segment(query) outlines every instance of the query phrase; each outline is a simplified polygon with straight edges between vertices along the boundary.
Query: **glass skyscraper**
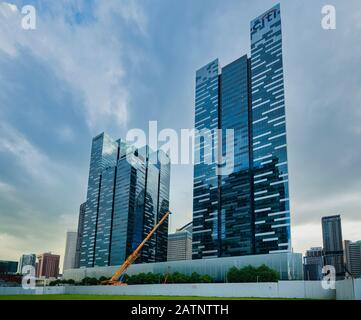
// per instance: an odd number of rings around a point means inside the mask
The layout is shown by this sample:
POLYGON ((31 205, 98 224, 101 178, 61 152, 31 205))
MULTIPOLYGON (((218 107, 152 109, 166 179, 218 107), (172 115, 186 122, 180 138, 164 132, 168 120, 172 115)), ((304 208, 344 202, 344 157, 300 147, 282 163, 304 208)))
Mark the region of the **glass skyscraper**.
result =
MULTIPOLYGON (((127 146, 125 142, 111 139, 108 135, 103 133, 93 138, 90 165, 87 197, 84 214, 82 230, 80 254, 80 267, 119 265, 131 254, 164 214, 169 210, 169 193, 170 165, 169 158, 161 151, 156 152, 159 160, 154 164, 148 160, 155 154, 147 146, 140 150, 127 146)), ((153 237, 147 243, 142 250, 139 258, 136 262, 147 262, 166 261, 167 255, 166 250, 167 244, 168 224, 159 228, 153 237)))
POLYGON ((218 59, 213 61, 196 72, 195 118, 195 129, 197 129, 195 140, 195 153, 199 155, 199 163, 195 163, 194 170, 193 199, 193 258, 201 258, 205 256, 214 257, 219 255, 220 251, 220 241, 219 222, 220 218, 219 209, 219 185, 218 176, 215 175, 216 169, 216 160, 214 156, 216 145, 212 142, 214 141, 215 131, 219 126, 219 65, 218 59), (203 131, 205 138, 201 137, 203 131))
POLYGON ((283 77, 282 45, 280 7, 277 5, 250 22, 251 43, 251 59, 245 55, 220 69, 218 58, 196 72, 195 123, 196 135, 195 152, 200 160, 194 167, 193 218, 193 259, 291 251, 290 230, 290 219, 285 109, 283 77), (217 162, 222 163, 228 145, 225 130, 232 129, 234 133, 232 143, 234 148, 232 166, 232 173, 217 175, 217 162), (216 139, 207 139, 203 133, 208 130, 212 132, 209 136, 216 139), (218 140, 220 147, 217 155, 218 140))
POLYGON ((322 217, 322 231, 323 239, 324 261, 324 265, 329 265, 334 266, 336 274, 337 280, 342 280, 345 276, 345 268, 344 253, 342 231, 341 223, 341 219, 340 215, 330 216, 322 217))
POLYGON ((80 266, 80 258, 82 242, 82 239, 84 231, 84 219, 86 206, 86 202, 85 202, 80 205, 79 210, 78 224, 77 237, 76 247, 75 260, 74 266, 75 268, 79 268, 80 266))
POLYGON ((255 230, 255 253, 263 253, 285 251, 291 250, 290 241, 290 214, 288 180, 288 170, 284 89, 280 6, 277 5, 251 22, 251 59, 252 133, 253 171, 255 230))

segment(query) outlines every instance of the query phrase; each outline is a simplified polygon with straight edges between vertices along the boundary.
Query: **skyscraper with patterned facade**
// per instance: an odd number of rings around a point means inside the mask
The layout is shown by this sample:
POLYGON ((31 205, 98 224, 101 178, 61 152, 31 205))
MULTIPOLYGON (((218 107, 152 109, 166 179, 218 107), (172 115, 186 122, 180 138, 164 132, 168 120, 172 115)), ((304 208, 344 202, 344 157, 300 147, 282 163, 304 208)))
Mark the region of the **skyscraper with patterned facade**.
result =
MULTIPOLYGON (((170 162, 168 156, 161 151, 153 152, 148 146, 138 149, 131 147, 121 140, 113 140, 107 134, 103 133, 93 138, 89 173, 87 197, 83 221, 83 233, 81 237, 80 262, 80 267, 105 266, 122 264, 129 254, 132 253, 154 226, 169 209, 169 194, 170 162)), ((164 224, 144 247, 136 263, 146 262, 167 261, 167 244, 168 224, 164 224)))
POLYGON ((287 252, 291 250, 290 231, 290 215, 288 181, 288 170, 283 72, 280 5, 276 5, 272 8, 252 21, 250 25, 251 43, 251 57, 244 56, 221 68, 217 58, 197 71, 196 75, 195 120, 196 137, 195 142, 195 152, 199 161, 194 166, 193 205, 193 259, 197 259, 278 252, 287 252), (232 173, 220 174, 217 170, 224 159, 231 160, 232 173), (227 152, 228 146, 226 135, 228 129, 233 130, 231 159, 227 152))

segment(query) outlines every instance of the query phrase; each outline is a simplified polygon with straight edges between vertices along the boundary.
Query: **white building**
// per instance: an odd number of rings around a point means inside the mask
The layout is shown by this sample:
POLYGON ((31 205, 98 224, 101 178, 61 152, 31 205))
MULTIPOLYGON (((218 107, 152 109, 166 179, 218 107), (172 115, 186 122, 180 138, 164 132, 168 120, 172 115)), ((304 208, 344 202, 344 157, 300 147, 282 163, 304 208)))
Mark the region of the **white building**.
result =
POLYGON ((174 233, 168 235, 167 261, 171 261, 190 260, 192 259, 192 221, 181 228, 174 233))
POLYGON ((66 245, 64 258, 63 271, 68 269, 72 269, 75 268, 75 258, 76 252, 77 236, 77 232, 72 231, 68 231, 67 233, 66 240, 66 245))

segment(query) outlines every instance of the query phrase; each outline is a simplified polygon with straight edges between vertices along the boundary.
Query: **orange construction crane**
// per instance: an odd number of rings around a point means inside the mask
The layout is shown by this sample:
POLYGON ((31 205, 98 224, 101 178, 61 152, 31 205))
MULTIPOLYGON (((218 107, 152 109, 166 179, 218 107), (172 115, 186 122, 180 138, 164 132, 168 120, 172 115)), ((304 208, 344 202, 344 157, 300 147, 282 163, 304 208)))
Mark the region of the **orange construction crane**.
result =
POLYGON ((144 245, 151 237, 157 229, 167 218, 171 213, 169 210, 154 227, 144 240, 140 243, 136 250, 131 254, 129 256, 122 265, 111 278, 110 280, 106 280, 101 282, 101 284, 106 285, 121 285, 125 286, 128 285, 124 282, 122 282, 124 276, 126 271, 129 267, 140 255, 139 253, 142 248, 144 245))

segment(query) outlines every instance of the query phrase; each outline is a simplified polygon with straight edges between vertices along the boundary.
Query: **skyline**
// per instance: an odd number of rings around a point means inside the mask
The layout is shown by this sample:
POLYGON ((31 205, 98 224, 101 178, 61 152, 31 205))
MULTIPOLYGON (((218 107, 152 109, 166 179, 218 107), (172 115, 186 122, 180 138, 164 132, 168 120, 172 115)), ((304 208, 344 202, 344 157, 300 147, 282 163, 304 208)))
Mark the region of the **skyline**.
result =
MULTIPOLYGON (((100 7, 83 5, 85 15, 76 15, 77 8, 64 9, 59 3, 50 8, 42 4, 38 12, 39 28, 30 36, 36 38, 37 32, 53 45, 64 48, 58 52, 45 48, 39 39, 29 40, 21 34, 11 38, 4 31, 6 26, 0 21, 0 82, 3 89, 0 93, 0 115, 4 121, 0 126, 0 166, 7 169, 0 173, 0 238, 5 247, 0 248, 0 255, 3 259, 18 258, 32 246, 31 252, 46 251, 64 254, 66 229, 76 229, 79 205, 85 200, 85 189, 91 137, 105 130, 115 136, 123 136, 128 129, 138 127, 146 129, 148 120, 158 120, 160 127, 193 128, 194 89, 194 71, 217 56, 225 65, 244 53, 249 53, 248 25, 250 20, 275 4, 275 1, 255 1, 251 3, 229 1, 222 8, 214 0, 204 12, 200 1, 193 4, 186 2, 175 5, 184 13, 183 20, 169 9, 170 4, 155 3, 153 7, 140 8, 133 2, 126 9, 117 7, 115 1, 100 7), (120 37, 109 42, 103 33, 121 24, 120 37), (100 42, 106 46, 91 53, 83 49, 100 42), (68 26, 61 18, 65 16, 74 18, 68 26), (93 76, 89 69, 99 60, 99 64, 93 76), (98 91, 105 93, 105 104, 99 103, 103 98, 96 95, 98 91), (220 7, 223 14, 216 17, 212 10, 220 7), (163 21, 157 21, 156 17, 169 10, 163 21), (197 45, 192 52, 183 47, 187 44, 197 45), (21 95, 16 95, 11 88, 16 83, 21 95), (198 21, 194 20, 200 11, 206 16, 198 21), (187 21, 197 22, 195 27, 187 27, 187 21), (207 24, 208 19, 215 18, 215 26, 207 24), (123 110, 124 117, 119 118, 117 110, 123 110), (114 12, 123 19, 112 19, 114 12), (131 29, 130 39, 123 39, 131 29), (214 40, 214 33, 222 36, 214 40), (24 105, 31 105, 30 112, 24 105), (108 59, 99 59, 102 55, 108 59)), ((361 114, 357 110, 361 97, 357 90, 360 76, 353 67, 359 60, 360 52, 361 9, 359 3, 335 1, 338 17, 337 29, 328 31, 322 29, 320 24, 323 1, 308 1, 309 8, 281 1, 284 45, 283 49, 284 61, 291 204, 292 242, 295 252, 304 252, 308 247, 321 245, 321 215, 342 214, 344 239, 357 240, 359 227, 360 169, 356 166, 360 159, 361 114), (302 21, 309 29, 302 29, 296 21, 302 21), (348 106, 347 113, 338 107, 342 104, 348 106), (345 13, 352 17, 347 21, 343 18, 345 13)), ((175 213, 170 222, 171 231, 191 220, 192 195, 189 191, 192 184, 192 167, 172 166, 171 189, 171 210, 175 213)), ((26 2, 14 1, 19 7, 26 2)))

